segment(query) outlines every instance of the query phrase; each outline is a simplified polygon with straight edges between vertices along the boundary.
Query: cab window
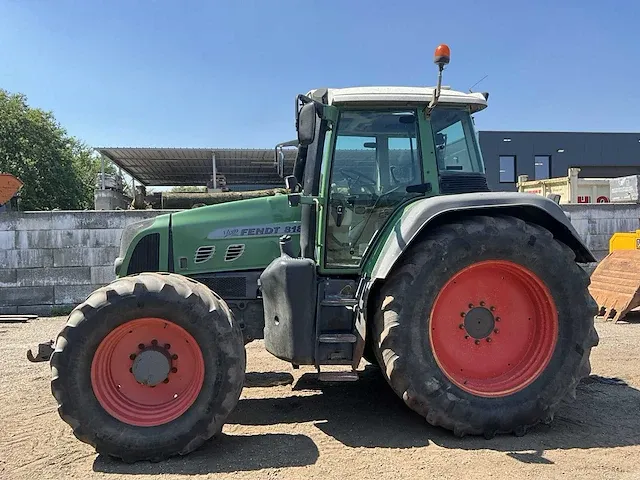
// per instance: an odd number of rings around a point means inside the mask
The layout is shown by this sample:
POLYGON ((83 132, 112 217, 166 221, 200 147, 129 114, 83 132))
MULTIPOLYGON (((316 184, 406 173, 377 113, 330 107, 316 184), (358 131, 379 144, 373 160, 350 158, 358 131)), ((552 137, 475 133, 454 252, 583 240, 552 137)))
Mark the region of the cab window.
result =
POLYGON ((483 162, 477 144, 471 118, 467 110, 442 107, 434 109, 431 115, 431 121, 439 173, 444 174, 469 173, 484 173, 483 162))

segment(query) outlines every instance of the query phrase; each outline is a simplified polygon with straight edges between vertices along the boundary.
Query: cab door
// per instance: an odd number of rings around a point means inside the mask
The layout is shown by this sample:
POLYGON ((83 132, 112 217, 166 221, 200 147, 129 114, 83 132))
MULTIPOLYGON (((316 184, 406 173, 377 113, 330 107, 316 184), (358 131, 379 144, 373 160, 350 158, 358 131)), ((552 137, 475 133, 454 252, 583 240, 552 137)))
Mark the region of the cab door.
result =
POLYGON ((345 109, 340 112, 336 125, 327 135, 323 160, 319 222, 317 233, 317 257, 322 273, 357 273, 374 238, 400 206, 416 198, 438 193, 438 172, 435 164, 434 143, 430 128, 421 110, 408 108, 386 109, 367 108, 363 109, 345 109))

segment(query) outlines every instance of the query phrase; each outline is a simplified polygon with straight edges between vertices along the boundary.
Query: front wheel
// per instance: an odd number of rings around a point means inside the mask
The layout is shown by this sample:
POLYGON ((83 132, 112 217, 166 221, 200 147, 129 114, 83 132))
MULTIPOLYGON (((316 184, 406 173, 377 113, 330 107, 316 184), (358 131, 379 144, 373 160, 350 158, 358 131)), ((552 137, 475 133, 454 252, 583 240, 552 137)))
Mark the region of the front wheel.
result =
POLYGON ((173 274, 144 273, 136 276, 122 278, 94 292, 70 314, 67 324, 58 337, 52 359, 52 391, 58 402, 60 415, 72 428, 77 438, 95 447, 98 452, 131 462, 141 460, 157 461, 175 455, 189 453, 220 431, 226 418, 238 401, 243 385, 246 360, 242 333, 224 302, 206 287, 193 280, 173 274))
POLYGON ((498 433, 513 432, 520 435, 539 422, 550 422, 562 399, 573 397, 579 380, 590 373, 589 353, 599 340, 592 321, 597 308, 588 291, 589 277, 575 262, 574 253, 543 228, 512 217, 482 217, 478 216, 437 227, 411 248, 381 288, 379 308, 373 325, 376 354, 389 383, 411 408, 425 417, 429 423, 453 430, 457 435, 480 434, 490 437, 498 433))

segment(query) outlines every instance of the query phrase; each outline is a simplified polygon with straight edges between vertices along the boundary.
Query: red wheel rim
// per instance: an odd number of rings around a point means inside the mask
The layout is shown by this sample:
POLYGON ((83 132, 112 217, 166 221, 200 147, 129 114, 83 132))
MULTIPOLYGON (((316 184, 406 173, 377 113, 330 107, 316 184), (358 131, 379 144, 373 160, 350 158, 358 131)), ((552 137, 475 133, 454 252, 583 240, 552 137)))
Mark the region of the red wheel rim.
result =
POLYGON ((174 323, 160 318, 142 318, 129 321, 113 330, 102 340, 95 353, 91 367, 91 382, 94 393, 99 403, 110 415, 127 424, 147 427, 165 424, 177 418, 189 409, 198 396, 203 384, 205 367, 202 353, 196 341, 186 330, 174 323), (135 358, 144 358, 143 352, 151 351, 163 353, 162 361, 169 365, 166 379, 154 386, 139 383, 133 372, 135 358))
POLYGON ((555 304, 548 288, 534 273, 518 264, 507 261, 482 261, 465 268, 452 277, 441 290, 436 299, 431 313, 429 337, 433 354, 438 365, 445 375, 462 390, 483 397, 503 397, 524 389, 538 378, 550 361, 556 346, 558 334, 558 316, 555 304))

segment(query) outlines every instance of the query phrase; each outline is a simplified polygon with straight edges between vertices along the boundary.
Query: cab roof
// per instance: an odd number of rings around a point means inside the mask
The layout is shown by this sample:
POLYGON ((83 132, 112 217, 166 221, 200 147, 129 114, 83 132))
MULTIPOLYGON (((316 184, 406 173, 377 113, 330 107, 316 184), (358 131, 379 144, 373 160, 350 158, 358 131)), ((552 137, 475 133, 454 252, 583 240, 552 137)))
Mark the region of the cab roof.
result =
MULTIPOLYGON (((308 96, 320 101, 323 96, 329 105, 340 105, 356 103, 371 104, 428 104, 432 98, 435 87, 411 87, 389 86, 365 86, 359 87, 316 89, 309 92, 308 96)), ((453 105, 469 105, 472 112, 480 111, 487 107, 488 94, 478 92, 468 93, 452 90, 447 87, 442 87, 438 103, 453 105)))

